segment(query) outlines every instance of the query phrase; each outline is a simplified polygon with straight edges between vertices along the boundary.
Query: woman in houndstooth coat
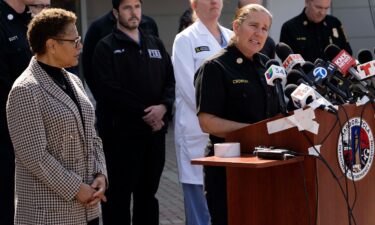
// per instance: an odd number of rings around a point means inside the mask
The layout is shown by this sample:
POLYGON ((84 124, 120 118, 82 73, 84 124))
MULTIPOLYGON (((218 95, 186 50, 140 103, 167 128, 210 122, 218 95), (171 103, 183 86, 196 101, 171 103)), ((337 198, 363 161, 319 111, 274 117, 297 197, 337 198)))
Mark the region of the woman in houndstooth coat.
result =
POLYGON ((62 68, 78 65, 78 58, 82 45, 75 25, 76 17, 73 13, 60 9, 46 9, 33 18, 28 28, 28 38, 31 48, 35 54, 28 67, 15 82, 9 95, 7 105, 7 115, 8 125, 16 157, 16 201, 15 224, 25 225, 70 224, 98 224, 100 201, 105 199, 105 191, 107 186, 105 161, 100 138, 96 134, 94 125, 95 119, 94 109, 85 92, 79 78, 62 68))

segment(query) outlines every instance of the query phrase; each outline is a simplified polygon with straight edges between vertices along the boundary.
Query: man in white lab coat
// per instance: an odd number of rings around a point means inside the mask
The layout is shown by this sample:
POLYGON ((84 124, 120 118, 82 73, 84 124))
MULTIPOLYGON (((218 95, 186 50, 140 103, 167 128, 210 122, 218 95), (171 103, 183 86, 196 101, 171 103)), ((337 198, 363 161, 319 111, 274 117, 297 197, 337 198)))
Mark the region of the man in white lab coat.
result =
POLYGON ((172 60, 175 72, 176 88, 175 136, 176 151, 179 170, 179 177, 182 184, 184 196, 184 201, 187 225, 206 225, 210 224, 210 218, 203 188, 203 166, 191 165, 190 160, 204 156, 204 150, 208 142, 208 134, 203 133, 200 127, 196 113, 195 89, 193 82, 195 73, 205 60, 217 53, 223 48, 226 47, 232 35, 232 31, 221 26, 218 22, 223 5, 223 0, 190 0, 192 9, 196 15, 196 21, 190 26, 176 36, 173 46, 172 60))

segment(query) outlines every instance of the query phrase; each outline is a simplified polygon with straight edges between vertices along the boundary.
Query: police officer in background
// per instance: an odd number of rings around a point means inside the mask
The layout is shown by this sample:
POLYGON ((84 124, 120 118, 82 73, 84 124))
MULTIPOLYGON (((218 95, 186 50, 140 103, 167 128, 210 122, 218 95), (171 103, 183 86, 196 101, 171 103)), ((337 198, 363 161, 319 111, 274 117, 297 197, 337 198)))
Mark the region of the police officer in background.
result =
POLYGON ((140 28, 142 0, 113 0, 113 13, 117 20, 116 29, 109 35, 99 41, 95 49, 93 59, 93 73, 96 85, 97 114, 99 134, 103 141, 103 146, 107 163, 108 178, 111 184, 107 193, 108 202, 103 204, 103 225, 117 224, 128 225, 159 225, 159 204, 155 195, 157 191, 165 160, 165 136, 167 128, 168 117, 171 113, 175 92, 175 83, 171 60, 162 42, 157 37, 144 33, 140 28), (131 200, 133 201, 132 214, 131 219, 131 200))
MULTIPOLYGON (((260 52, 266 55, 270 58, 272 59, 275 58, 275 43, 273 39, 269 36, 268 36, 264 45, 264 46, 260 52)), ((249 4, 258 4, 262 5, 263 1, 264 0, 238 0, 237 9, 239 9, 249 4)))
POLYGON ((13 224, 14 210, 14 153, 7 126, 6 113, 6 103, 9 92, 15 80, 25 69, 28 65, 32 55, 26 38, 27 26, 32 17, 26 4, 32 4, 32 0, 0 0, 0 225, 7 225, 13 224))
POLYGON ((301 14, 284 23, 281 30, 280 38, 280 42, 283 42, 287 44, 292 48, 293 52, 301 54, 305 60, 313 62, 318 58, 322 58, 325 48, 330 44, 334 44, 345 50, 352 55, 352 50, 344 32, 341 22, 336 17, 326 14, 331 4, 331 0, 305 0, 305 8, 301 14))

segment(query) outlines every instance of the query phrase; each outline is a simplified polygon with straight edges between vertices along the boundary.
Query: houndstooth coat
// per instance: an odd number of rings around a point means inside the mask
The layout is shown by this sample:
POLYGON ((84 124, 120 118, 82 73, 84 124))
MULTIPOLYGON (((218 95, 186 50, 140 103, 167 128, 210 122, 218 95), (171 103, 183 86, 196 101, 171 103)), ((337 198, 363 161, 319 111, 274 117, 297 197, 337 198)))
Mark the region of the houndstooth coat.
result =
POLYGON ((78 192, 81 182, 91 184, 98 173, 103 173, 107 178, 104 155, 100 138, 96 134, 94 123, 95 118, 93 106, 90 102, 78 77, 65 71, 64 72, 82 109, 83 125, 77 106, 63 90, 59 88, 33 57, 28 67, 15 82, 9 95, 7 105, 7 120, 16 158, 16 173, 15 177, 16 201, 15 224, 26 225, 45 225, 49 224, 68 225, 85 224, 89 221, 99 216, 99 205, 94 207, 86 208, 76 200, 75 196, 78 192))

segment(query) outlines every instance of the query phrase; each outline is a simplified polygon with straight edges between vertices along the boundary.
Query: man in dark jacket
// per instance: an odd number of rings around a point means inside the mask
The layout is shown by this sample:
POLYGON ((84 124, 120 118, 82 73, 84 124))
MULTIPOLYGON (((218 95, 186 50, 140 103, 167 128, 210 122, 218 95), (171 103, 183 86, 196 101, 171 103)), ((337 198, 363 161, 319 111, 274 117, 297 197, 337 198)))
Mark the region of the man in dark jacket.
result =
POLYGON ((31 15, 26 5, 31 3, 31 1, 23 0, 0 0, 0 172, 0 225, 7 225, 13 224, 14 210, 14 169, 15 169, 13 148, 8 132, 6 116, 6 103, 10 89, 16 79, 28 65, 32 55, 26 37, 27 25, 31 19, 31 15))
POLYGON ((336 17, 326 14, 331 4, 331 0, 305 0, 305 8, 301 14, 284 23, 281 30, 280 41, 285 43, 291 47, 294 53, 301 54, 305 60, 313 62, 318 58, 322 58, 324 54, 324 49, 330 44, 334 44, 352 54, 352 50, 344 32, 341 22, 336 17))
POLYGON ((113 0, 114 14, 117 19, 116 29, 97 44, 93 58, 94 81, 98 84, 95 89, 97 104, 97 113, 99 134, 103 140, 103 145, 107 162, 108 177, 110 184, 107 194, 108 202, 103 204, 103 221, 105 225, 112 224, 130 224, 131 219, 130 206, 133 198, 132 225, 159 225, 159 214, 158 201, 155 195, 157 191, 165 160, 165 135, 167 127, 168 115, 171 111, 174 100, 174 78, 173 69, 170 58, 163 44, 157 37, 144 33, 139 27, 141 19, 141 0, 113 0))
MULTIPOLYGON (((97 97, 95 91, 96 90, 92 73, 92 60, 94 51, 97 44, 100 40, 112 32, 116 24, 116 19, 111 9, 111 11, 107 13, 93 22, 90 26, 85 36, 82 55, 82 59, 83 73, 85 80, 93 94, 95 98, 97 97)), ((141 18, 141 21, 139 26, 145 33, 159 37, 158 28, 156 23, 153 18, 143 14, 141 18)))

